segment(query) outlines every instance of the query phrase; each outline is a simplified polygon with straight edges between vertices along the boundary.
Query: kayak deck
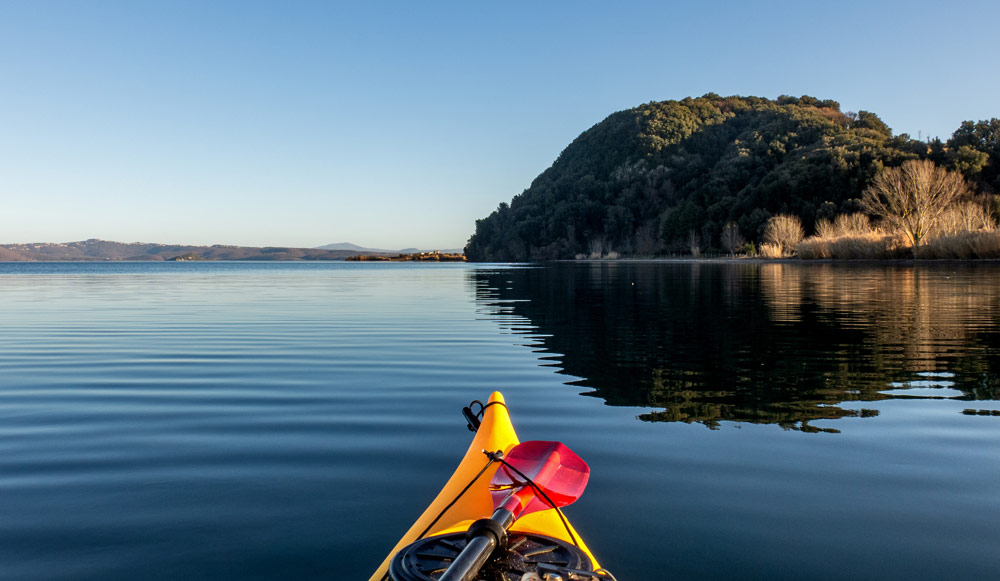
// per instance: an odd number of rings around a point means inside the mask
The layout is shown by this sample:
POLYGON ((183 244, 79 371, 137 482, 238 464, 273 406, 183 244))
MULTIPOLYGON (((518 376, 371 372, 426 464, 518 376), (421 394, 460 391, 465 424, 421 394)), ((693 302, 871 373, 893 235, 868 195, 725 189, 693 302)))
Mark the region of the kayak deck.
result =
MULTIPOLYGON (((482 421, 462 461, 434 500, 403 536, 371 577, 370 581, 386 580, 390 562, 395 554, 408 545, 420 539, 436 535, 466 531, 474 521, 489 516, 493 511, 493 503, 489 490, 489 483, 500 464, 491 462, 483 452, 501 450, 506 453, 519 442, 502 394, 494 392, 484 407, 482 421)), ((569 522, 555 509, 550 508, 526 515, 515 522, 509 531, 549 536, 578 546, 589 559, 594 570, 600 569, 598 562, 569 522)))

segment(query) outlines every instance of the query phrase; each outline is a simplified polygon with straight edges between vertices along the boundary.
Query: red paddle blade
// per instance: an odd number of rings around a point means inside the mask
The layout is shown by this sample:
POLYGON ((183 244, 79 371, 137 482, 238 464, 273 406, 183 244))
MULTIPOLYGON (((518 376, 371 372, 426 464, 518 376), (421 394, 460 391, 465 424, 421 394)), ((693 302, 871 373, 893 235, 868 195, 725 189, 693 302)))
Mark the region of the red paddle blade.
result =
POLYGON ((492 478, 490 488, 495 508, 506 508, 513 513, 515 519, 525 514, 554 507, 561 507, 571 504, 580 497, 588 482, 590 470, 587 463, 561 442, 529 441, 514 446, 504 458, 509 465, 501 465, 492 478), (545 495, 538 494, 525 478, 531 480, 545 495))

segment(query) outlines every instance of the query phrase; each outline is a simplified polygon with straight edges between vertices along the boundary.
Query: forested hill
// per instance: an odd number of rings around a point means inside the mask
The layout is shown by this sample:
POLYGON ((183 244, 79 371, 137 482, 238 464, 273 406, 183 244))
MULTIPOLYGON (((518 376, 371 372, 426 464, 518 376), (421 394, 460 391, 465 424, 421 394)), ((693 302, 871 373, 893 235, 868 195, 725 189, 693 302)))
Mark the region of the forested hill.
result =
POLYGON ((883 167, 898 165, 909 159, 929 158, 946 167, 960 170, 983 194, 995 194, 1000 188, 1000 120, 964 123, 948 141, 918 141, 905 134, 895 136, 875 113, 841 111, 837 101, 782 96, 776 100, 708 94, 702 97, 652 103, 615 113, 582 134, 522 193, 478 222, 465 250, 469 260, 490 261, 545 260, 612 252, 645 256, 697 247, 705 250, 719 247, 721 230, 729 221, 738 225, 741 236, 757 242, 768 218, 779 213, 798 215, 808 231, 817 219, 857 211, 860 194, 883 167))

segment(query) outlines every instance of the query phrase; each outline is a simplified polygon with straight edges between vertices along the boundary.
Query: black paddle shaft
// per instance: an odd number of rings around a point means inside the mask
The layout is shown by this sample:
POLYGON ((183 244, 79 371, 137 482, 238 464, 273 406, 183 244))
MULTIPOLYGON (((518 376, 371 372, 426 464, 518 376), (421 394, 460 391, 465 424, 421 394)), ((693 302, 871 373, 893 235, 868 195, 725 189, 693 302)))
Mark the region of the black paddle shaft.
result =
POLYGON ((513 522, 513 514, 508 510, 501 508, 495 510, 490 519, 484 519, 477 521, 470 527, 468 540, 465 547, 439 579, 439 581, 474 581, 479 572, 491 556, 496 548, 505 542, 507 530, 513 522))

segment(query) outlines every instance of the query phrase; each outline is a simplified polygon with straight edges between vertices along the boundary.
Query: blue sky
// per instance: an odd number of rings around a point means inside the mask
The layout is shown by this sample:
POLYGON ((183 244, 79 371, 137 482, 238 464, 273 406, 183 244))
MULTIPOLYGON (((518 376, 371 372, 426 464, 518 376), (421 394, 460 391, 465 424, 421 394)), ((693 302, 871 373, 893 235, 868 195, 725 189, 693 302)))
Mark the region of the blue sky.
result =
POLYGON ((168 243, 313 246, 342 241, 383 248, 461 248, 479 219, 527 187, 577 135, 613 112, 648 102, 714 93, 771 97, 806 94, 840 101, 843 110, 873 110, 898 133, 947 138, 962 121, 1000 117, 1000 89, 994 24, 1000 20, 1000 3, 994 1, 748 2, 213 2, 0 1, 0 242, 63 242, 91 238, 168 243))

